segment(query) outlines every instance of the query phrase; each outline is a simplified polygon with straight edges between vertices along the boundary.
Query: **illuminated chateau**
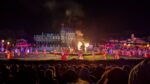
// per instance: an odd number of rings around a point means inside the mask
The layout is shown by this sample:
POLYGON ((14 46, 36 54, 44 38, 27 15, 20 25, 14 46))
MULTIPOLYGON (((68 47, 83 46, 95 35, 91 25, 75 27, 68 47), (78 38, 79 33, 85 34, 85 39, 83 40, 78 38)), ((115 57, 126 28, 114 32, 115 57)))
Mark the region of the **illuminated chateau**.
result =
POLYGON ((42 33, 41 35, 34 35, 34 39, 37 45, 44 45, 42 44, 49 46, 66 46, 67 47, 72 46, 72 44, 75 39, 75 31, 70 28, 65 28, 67 27, 63 28, 65 27, 61 28, 61 31, 58 33, 45 33, 47 34, 42 33))

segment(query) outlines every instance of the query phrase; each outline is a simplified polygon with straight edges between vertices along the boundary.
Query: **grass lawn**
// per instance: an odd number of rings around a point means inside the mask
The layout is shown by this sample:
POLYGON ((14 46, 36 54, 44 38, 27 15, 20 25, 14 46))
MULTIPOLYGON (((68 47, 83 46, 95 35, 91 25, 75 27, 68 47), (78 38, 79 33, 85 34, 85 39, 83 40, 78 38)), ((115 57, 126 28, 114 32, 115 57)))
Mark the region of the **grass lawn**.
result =
MULTIPOLYGON (((20 57, 18 59, 18 57, 14 59, 25 60, 61 60, 61 56, 59 55, 54 56, 53 54, 48 54, 45 56, 41 54, 42 55, 37 55, 39 56, 32 55, 24 57, 20 57)), ((91 55, 87 56, 83 56, 84 60, 90 60, 88 61, 97 60, 104 60, 102 56, 103 55, 95 55, 95 58, 91 55)), ((122 56, 119 58, 130 59, 139 59, 136 57, 130 57, 122 56)), ((74 59, 78 59, 78 56, 70 56, 66 59, 69 60, 74 59)), ((107 56, 107 60, 115 59, 114 58, 114 56, 108 55, 107 56)))

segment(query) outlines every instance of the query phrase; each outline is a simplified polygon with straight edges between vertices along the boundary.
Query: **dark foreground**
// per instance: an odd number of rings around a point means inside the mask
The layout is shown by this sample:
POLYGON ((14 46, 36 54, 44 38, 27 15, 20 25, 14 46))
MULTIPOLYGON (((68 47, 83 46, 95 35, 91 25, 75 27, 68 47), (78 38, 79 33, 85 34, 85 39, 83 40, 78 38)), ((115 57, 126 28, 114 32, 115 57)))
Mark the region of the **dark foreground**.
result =
MULTIPOLYGON (((67 61, 53 60, 39 60, 33 61, 35 60, 26 61, 28 60, 22 60, 15 59, 11 60, 1 60, 0 63, 0 84, 128 84, 129 79, 130 80, 133 80, 132 76, 130 76, 132 71, 134 71, 133 68, 134 67, 144 59, 130 59, 110 60, 99 60, 95 61, 77 60, 75 59, 67 61)), ((132 84, 136 84, 134 83, 129 83, 132 84)), ((142 83, 145 84, 147 83, 142 83)))

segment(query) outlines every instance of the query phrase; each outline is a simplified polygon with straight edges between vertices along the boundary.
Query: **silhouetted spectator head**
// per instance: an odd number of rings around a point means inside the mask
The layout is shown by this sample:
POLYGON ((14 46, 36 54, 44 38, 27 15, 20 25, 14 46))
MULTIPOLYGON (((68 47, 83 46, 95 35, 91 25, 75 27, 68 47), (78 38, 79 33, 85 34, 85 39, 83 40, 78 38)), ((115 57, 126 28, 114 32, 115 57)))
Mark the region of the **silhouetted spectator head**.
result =
POLYGON ((53 78, 53 71, 51 70, 47 70, 45 73, 45 77, 49 78, 53 78))
POLYGON ((68 83, 72 83, 77 82, 78 78, 78 77, 75 71, 71 70, 67 70, 67 71, 63 73, 62 78, 63 83, 66 83, 64 84, 68 83))
POLYGON ((53 76, 56 77, 56 68, 54 66, 50 66, 47 68, 53 71, 53 76))
POLYGON ((96 69, 97 73, 98 72, 100 73, 97 75, 101 75, 98 77, 102 77, 101 76, 104 72, 105 71, 103 66, 98 66, 96 69))
POLYGON ((150 84, 150 59, 147 59, 143 61, 136 65, 131 71, 129 75, 129 77, 128 84, 150 84))
POLYGON ((79 73, 79 78, 81 78, 83 80, 88 80, 90 75, 90 73, 88 69, 86 68, 82 68, 79 73))
MULTIPOLYGON (((82 80, 90 84, 94 83, 93 82, 90 76, 90 73, 88 69, 86 68, 82 68, 79 73, 79 77, 82 82, 82 80)), ((79 82, 80 82, 80 81, 79 80, 79 82)))
POLYGON ((45 67, 41 65, 39 67, 40 70, 45 70, 45 67))
POLYGON ((114 68, 113 68, 110 70, 109 70, 103 74, 102 79, 97 82, 97 84, 127 84, 128 82, 127 83, 128 79, 128 76, 126 72, 120 68, 116 67, 114 68))
POLYGON ((125 65, 121 68, 128 73, 128 75, 131 69, 131 67, 127 65, 125 65))
POLYGON ((58 82, 55 78, 54 80, 53 74, 53 70, 47 70, 45 73, 45 78, 39 83, 42 84, 58 84, 58 82))

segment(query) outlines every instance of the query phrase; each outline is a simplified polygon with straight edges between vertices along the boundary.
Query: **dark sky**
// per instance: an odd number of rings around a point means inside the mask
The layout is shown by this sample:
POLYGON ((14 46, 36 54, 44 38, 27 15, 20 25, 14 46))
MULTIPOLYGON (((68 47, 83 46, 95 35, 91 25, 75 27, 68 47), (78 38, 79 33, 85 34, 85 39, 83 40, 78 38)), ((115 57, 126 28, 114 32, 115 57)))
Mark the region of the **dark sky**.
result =
MULTIPOLYGON (((79 6, 79 7, 82 11, 84 14, 84 18, 83 22, 85 26, 83 28, 79 28, 84 32, 88 32, 84 35, 88 35, 87 34, 93 38, 95 34, 98 37, 117 35, 125 35, 133 33, 138 34, 143 34, 147 35, 150 33, 149 29, 149 25, 150 21, 149 22, 150 16, 150 6, 148 0, 147 1, 141 0, 140 1, 134 0, 73 0, 74 7, 75 6, 79 6)), ((63 8, 69 8, 70 6, 68 4, 72 4, 71 0, 1 0, 0 3, 0 33, 2 33, 2 31, 8 31, 13 32, 18 35, 18 32, 22 32, 26 35, 31 35, 43 32, 53 32, 58 30, 58 29, 52 26, 54 21, 56 20, 56 21, 61 19, 62 20, 63 15, 64 15, 62 10, 64 10, 63 8), (45 5, 49 2, 49 6, 45 5), (66 7, 66 3, 67 3, 67 7, 66 7)))

